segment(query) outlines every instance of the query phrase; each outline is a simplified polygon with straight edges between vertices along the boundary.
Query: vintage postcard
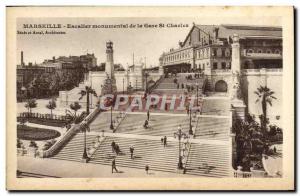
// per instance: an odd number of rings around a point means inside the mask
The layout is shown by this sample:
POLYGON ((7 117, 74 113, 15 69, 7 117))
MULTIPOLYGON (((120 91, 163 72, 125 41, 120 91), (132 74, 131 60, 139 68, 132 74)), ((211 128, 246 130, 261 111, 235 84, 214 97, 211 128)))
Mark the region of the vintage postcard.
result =
POLYGON ((7 190, 295 190, 294 144, 295 140, 294 117, 294 7, 267 7, 7 7, 7 190))

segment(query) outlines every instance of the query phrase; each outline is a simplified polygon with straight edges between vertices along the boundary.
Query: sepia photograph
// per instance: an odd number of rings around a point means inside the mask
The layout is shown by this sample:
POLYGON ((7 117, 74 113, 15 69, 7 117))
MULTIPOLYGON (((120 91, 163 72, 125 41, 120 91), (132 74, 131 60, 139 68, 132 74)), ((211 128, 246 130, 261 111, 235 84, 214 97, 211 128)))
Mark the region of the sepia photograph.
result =
POLYGON ((13 190, 78 190, 218 190, 222 189, 237 190, 294 190, 294 90, 293 7, 178 7, 174 8, 150 7, 57 7, 7 7, 7 13, 7 75, 8 100, 7 151, 7 187, 13 190), (151 16, 151 12, 156 12, 157 16, 151 16))

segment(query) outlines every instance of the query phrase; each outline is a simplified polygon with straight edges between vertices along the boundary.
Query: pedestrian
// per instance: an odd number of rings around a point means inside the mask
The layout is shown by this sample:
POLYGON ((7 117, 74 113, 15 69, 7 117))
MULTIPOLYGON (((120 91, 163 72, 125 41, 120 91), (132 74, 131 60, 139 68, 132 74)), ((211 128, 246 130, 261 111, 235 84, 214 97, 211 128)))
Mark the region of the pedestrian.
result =
POLYGON ((132 146, 130 146, 130 149, 131 159, 133 159, 134 147, 132 146))
POLYGON ((161 144, 165 143, 164 142, 164 138, 162 136, 161 140, 161 144))
POLYGON ((274 145, 274 150, 273 148, 275 154, 277 151, 276 147, 274 145))
POLYGON ((150 114, 149 109, 147 112, 147 119, 149 122, 150 114))
POLYGON ((149 168, 149 166, 147 164, 145 167, 146 174, 148 174, 149 168))
POLYGON ((120 150, 119 145, 117 144, 115 144, 115 151, 118 156, 120 152, 120 150))
POLYGON ((148 127, 148 123, 149 125, 148 120, 145 120, 144 125, 143 125, 146 130, 148 127))
POLYGON ((178 82, 177 87, 178 90, 180 86, 180 85, 178 82))
POLYGON ((165 147, 167 146, 167 138, 168 137, 164 136, 164 141, 163 139, 164 144, 164 148, 165 147))
POLYGON ((114 158, 112 161, 112 174, 114 170, 118 173, 118 171, 116 167, 116 162, 114 158))
POLYGON ((113 154, 115 152, 115 148, 116 144, 113 140, 111 144, 112 150, 113 154))
POLYGON ((180 124, 178 127, 178 128, 179 133, 182 129, 180 124))

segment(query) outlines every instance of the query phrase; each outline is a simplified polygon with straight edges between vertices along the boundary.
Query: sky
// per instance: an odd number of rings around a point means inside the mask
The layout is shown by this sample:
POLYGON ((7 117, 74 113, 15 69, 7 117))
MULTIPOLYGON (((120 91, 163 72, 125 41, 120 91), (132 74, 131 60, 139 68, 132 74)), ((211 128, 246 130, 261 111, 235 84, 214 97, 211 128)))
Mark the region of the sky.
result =
MULTIPOLYGON (((194 22, 197 24, 254 24, 259 24, 262 20, 243 18, 245 19, 219 18, 211 19, 201 18, 126 18, 121 18, 19 18, 17 21, 17 31, 50 30, 54 29, 27 29, 23 28, 23 24, 60 24, 65 27, 68 24, 76 25, 80 24, 93 25, 133 24, 134 25, 141 24, 143 28, 75 28, 71 29, 69 28, 55 29, 58 31, 63 31, 67 34, 59 35, 39 35, 17 34, 17 55, 23 50, 25 65, 29 62, 35 63, 41 63, 45 59, 50 59, 53 57, 75 55, 80 55, 88 53, 94 53, 97 59, 97 64, 105 62, 106 56, 105 52, 106 48, 106 41, 111 40, 114 44, 114 63, 120 63, 125 67, 132 64, 133 58, 133 52, 135 57, 135 62, 144 61, 146 56, 146 63, 147 67, 153 66, 157 66, 159 57, 163 52, 167 52, 172 48, 177 48, 179 41, 183 41, 192 27, 194 22), (145 24, 155 25, 164 24, 164 28, 145 28, 145 24), (177 25, 183 24, 188 27, 166 27, 168 24, 177 25)), ((17 56, 17 62, 20 63, 20 56, 17 56)))

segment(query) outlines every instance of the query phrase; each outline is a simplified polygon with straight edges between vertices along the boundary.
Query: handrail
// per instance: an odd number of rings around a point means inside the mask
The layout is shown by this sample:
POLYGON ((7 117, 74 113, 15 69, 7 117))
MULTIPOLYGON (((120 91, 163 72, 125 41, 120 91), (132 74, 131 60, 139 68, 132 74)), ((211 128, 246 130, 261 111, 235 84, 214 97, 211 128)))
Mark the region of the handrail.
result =
MULTIPOLYGON (((66 134, 61 137, 56 143, 47 150, 46 151, 42 151, 41 156, 44 158, 52 156, 67 142, 78 132, 79 132, 82 126, 82 123, 79 124, 81 125, 74 125, 68 130, 66 134)), ((85 121, 89 124, 100 111, 100 110, 98 107, 86 117, 84 121, 85 121)))
POLYGON ((163 78, 164 78, 163 75, 161 76, 160 77, 152 86, 148 88, 148 92, 151 93, 152 91, 153 90, 157 87, 163 78))

